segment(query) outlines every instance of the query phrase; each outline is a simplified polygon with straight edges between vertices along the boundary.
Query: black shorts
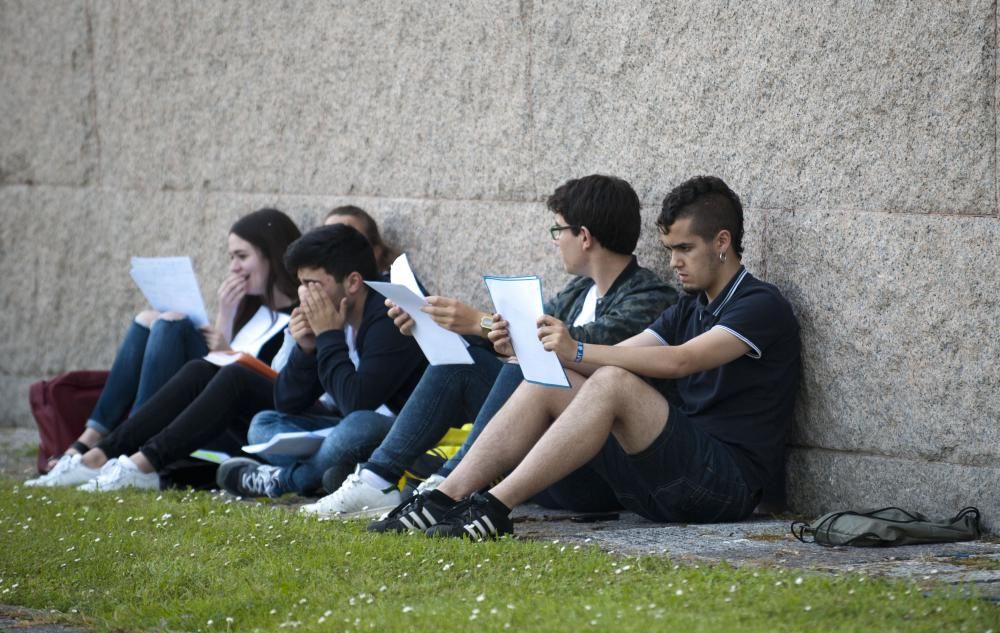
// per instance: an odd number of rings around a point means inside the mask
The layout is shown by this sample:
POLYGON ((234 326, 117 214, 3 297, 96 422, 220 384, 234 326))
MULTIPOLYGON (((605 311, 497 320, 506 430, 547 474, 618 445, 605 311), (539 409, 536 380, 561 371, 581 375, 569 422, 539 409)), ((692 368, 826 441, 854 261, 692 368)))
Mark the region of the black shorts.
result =
POLYGON ((600 494, 593 486, 594 474, 599 475, 622 506, 648 519, 659 522, 720 522, 742 520, 752 513, 760 498, 760 490, 751 490, 729 448, 673 407, 665 428, 649 447, 634 455, 628 455, 612 435, 599 453, 585 466, 550 488, 549 492, 553 498, 573 499, 588 493, 600 494))

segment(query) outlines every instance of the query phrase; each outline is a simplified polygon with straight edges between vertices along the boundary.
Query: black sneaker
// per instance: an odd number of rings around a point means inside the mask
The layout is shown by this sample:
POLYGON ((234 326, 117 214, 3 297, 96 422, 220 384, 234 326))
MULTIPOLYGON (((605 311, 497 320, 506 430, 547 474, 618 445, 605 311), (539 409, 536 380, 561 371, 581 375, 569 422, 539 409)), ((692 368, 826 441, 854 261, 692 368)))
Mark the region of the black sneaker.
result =
POLYGON ((425 531, 426 535, 432 537, 449 537, 470 538, 476 541, 491 539, 513 534, 513 524, 507 512, 498 508, 499 502, 485 494, 475 493, 466 500, 453 508, 434 526, 425 531))
POLYGON ((386 532, 424 531, 435 525, 454 508, 435 502, 429 492, 424 492, 416 494, 377 520, 370 523, 367 528, 368 531, 381 533, 386 532))
POLYGON ((218 486, 232 494, 243 497, 277 497, 281 494, 278 488, 278 475, 280 468, 273 466, 261 464, 252 459, 239 457, 227 460, 220 465, 217 471, 216 480, 218 486))

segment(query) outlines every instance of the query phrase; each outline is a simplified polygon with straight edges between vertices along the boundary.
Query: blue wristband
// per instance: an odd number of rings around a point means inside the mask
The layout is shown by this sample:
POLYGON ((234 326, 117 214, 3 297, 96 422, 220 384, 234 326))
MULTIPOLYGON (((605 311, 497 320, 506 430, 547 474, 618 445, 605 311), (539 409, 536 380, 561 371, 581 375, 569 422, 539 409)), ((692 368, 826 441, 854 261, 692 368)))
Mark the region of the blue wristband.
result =
POLYGON ((577 349, 575 359, 576 364, 582 362, 584 351, 584 343, 581 341, 577 343, 577 349))

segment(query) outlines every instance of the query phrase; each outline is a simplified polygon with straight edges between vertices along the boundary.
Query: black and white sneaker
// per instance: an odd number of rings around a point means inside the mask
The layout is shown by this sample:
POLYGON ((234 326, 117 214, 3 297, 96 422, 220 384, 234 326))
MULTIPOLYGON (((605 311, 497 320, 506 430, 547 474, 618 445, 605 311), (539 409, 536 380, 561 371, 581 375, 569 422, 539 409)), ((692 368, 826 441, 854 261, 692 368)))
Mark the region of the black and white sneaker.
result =
POLYGON ((447 537, 470 538, 476 541, 491 539, 513 534, 513 524, 509 516, 509 510, 498 500, 487 493, 475 493, 466 500, 457 505, 434 526, 426 530, 426 535, 432 537, 447 537))
POLYGON ((237 457, 229 459, 222 463, 218 469, 216 478, 218 486, 234 495, 242 497, 277 497, 281 495, 278 484, 279 467, 265 465, 248 458, 237 457))
POLYGON ((434 494, 428 492, 419 492, 406 501, 400 504, 379 519, 370 523, 366 529, 371 532, 395 532, 424 531, 435 525, 455 507, 455 502, 447 503, 447 498, 441 493, 434 494))

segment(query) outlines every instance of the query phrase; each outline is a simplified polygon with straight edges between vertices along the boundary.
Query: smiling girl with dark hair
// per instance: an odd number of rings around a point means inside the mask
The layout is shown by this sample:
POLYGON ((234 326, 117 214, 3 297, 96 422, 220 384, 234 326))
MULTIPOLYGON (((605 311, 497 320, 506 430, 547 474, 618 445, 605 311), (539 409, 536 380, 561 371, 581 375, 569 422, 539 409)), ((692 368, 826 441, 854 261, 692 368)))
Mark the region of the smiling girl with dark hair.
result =
POLYGON ((84 481, 69 481, 66 475, 72 464, 79 464, 79 455, 87 452, 114 431, 131 411, 136 412, 191 360, 201 358, 211 351, 235 350, 250 353, 268 364, 283 342, 283 333, 276 326, 279 313, 289 311, 296 295, 297 280, 285 268, 282 259, 287 246, 301 235, 293 220, 279 210, 266 208, 246 215, 233 224, 228 235, 229 270, 218 291, 219 306, 214 325, 196 328, 187 315, 171 312, 142 311, 132 322, 116 355, 108 380, 80 438, 44 477, 29 481, 27 485, 67 485, 84 481), (253 320, 256 327, 246 327, 253 320))

